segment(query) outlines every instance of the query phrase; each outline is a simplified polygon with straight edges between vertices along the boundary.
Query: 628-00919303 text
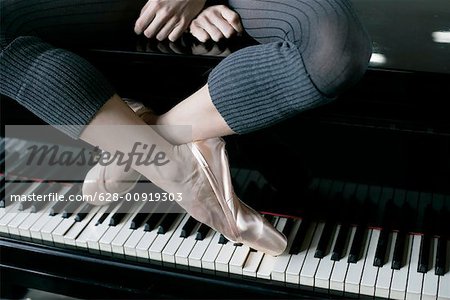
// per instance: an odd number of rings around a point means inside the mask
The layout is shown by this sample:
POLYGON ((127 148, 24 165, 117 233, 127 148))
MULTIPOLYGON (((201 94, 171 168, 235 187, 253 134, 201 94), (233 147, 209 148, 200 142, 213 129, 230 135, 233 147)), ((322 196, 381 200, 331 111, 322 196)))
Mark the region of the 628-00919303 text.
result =
POLYGON ((97 192, 91 195, 66 195, 57 193, 41 194, 37 194, 33 193, 25 195, 12 194, 10 197, 11 202, 42 201, 46 202, 61 201, 71 201, 69 202, 78 201, 92 202, 99 201, 104 202, 127 201, 131 202, 148 201, 155 202, 159 201, 163 202, 170 201, 182 201, 182 193, 169 193, 165 192, 143 193, 127 193, 123 195, 116 193, 99 193, 97 192))

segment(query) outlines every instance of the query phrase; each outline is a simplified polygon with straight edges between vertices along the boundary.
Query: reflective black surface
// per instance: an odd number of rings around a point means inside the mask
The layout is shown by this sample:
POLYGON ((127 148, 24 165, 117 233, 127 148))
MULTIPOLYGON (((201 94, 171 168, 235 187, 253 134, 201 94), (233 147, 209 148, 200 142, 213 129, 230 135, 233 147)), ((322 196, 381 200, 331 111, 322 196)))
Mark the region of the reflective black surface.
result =
POLYGON ((374 52, 371 62, 372 67, 403 70, 450 73, 450 1, 446 0, 352 0, 356 9, 373 40, 374 52))

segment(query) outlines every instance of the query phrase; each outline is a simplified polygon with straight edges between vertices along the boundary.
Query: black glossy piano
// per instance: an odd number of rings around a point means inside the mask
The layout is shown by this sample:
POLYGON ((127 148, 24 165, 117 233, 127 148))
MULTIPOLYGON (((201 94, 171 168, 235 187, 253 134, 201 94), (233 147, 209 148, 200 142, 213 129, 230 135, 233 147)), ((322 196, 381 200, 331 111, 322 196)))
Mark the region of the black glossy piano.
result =
MULTIPOLYGON (((315 298, 450 299, 450 122, 447 103, 450 98, 450 6, 447 0, 419 1, 353 0, 372 37, 375 46, 370 68, 363 80, 332 104, 305 113, 270 128, 249 135, 226 137, 235 189, 241 199, 257 209, 289 238, 287 251, 276 258, 234 243, 183 213, 171 214, 145 212, 141 203, 120 202, 98 208, 85 203, 57 203, 9 202, 8 197, 14 193, 29 194, 34 192, 76 195, 80 193, 80 182, 49 181, 34 168, 24 168, 24 150, 30 141, 25 137, 1 137, 0 272, 2 298, 20 298, 27 287, 84 298, 116 299, 134 298, 315 298), (5 171, 5 160, 15 162, 5 171)), ((209 71, 228 54, 253 42, 248 37, 236 38, 228 42, 200 44, 188 36, 176 43, 158 42, 138 39, 115 45, 101 45, 88 49, 73 48, 91 61, 105 73, 124 97, 141 100, 158 112, 163 112, 204 84, 209 71), (122 72, 113 72, 112 64, 122 72)), ((43 123, 8 99, 1 98, 2 132, 7 125, 43 123)))

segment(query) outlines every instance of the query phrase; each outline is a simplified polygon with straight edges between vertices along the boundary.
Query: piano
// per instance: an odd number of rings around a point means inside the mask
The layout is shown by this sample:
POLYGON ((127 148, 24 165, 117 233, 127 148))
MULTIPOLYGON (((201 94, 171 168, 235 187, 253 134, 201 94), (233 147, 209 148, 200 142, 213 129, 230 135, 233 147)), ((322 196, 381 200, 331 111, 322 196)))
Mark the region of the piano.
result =
MULTIPOLYGON (((1 134, 0 259, 1 298, 20 298, 28 287, 83 298, 309 298, 450 299, 450 121, 445 107, 450 91, 450 34, 448 27, 450 8, 446 0, 400 2, 353 0, 373 39, 374 51, 369 70, 363 79, 334 103, 305 113, 270 128, 249 135, 226 137, 235 189, 241 199, 259 211, 289 238, 288 248, 281 256, 273 257, 232 242, 182 212, 169 214, 144 212, 144 204, 123 201, 100 207, 80 202, 10 202, 10 194, 57 193, 67 196, 80 194, 80 181, 48 180, 48 175, 32 167, 24 167, 25 150, 33 138, 1 134)), ((228 54, 254 42, 246 36, 226 42, 201 44, 186 36, 178 43, 161 43, 139 39, 116 45, 99 44, 89 49, 74 49, 89 59, 104 72, 125 97, 142 100, 158 112, 163 112, 201 86, 210 70, 228 54), (120 75, 112 71, 112 63, 123 71, 120 75)), ((43 123, 12 102, 2 98, 2 133, 8 125, 43 123)), ((135 189, 140 192, 149 183, 145 181, 135 189)), ((74 145, 60 145, 73 150, 74 145)))

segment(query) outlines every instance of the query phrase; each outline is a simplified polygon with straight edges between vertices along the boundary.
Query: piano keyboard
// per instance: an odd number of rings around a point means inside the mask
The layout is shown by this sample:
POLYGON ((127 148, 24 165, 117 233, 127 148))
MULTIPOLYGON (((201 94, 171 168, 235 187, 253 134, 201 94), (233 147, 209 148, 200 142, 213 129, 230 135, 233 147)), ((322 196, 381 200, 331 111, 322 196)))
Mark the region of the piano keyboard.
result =
MULTIPOLYGON (((52 202, 25 204, 18 202, 0 207, 0 234, 5 237, 70 249, 126 260, 136 263, 153 264, 212 274, 281 284, 294 287, 299 286, 342 295, 363 295, 396 299, 450 299, 450 240, 430 233, 412 234, 404 230, 390 230, 386 228, 377 228, 340 222, 334 219, 319 221, 312 218, 294 218, 281 216, 265 215, 275 227, 288 237, 288 247, 282 255, 274 257, 252 249, 244 245, 235 245, 216 232, 185 214, 148 213, 141 202, 135 204, 124 214, 119 208, 130 203, 124 202, 114 205, 97 207, 84 203, 59 202, 52 202)), ((51 191, 66 195, 80 192, 80 186, 54 182, 47 186, 47 192, 51 191)), ((42 189, 42 183, 35 182, 23 185, 21 193, 27 195, 42 189)), ((1 180, 5 186, 5 176, 1 175, 1 180)))

